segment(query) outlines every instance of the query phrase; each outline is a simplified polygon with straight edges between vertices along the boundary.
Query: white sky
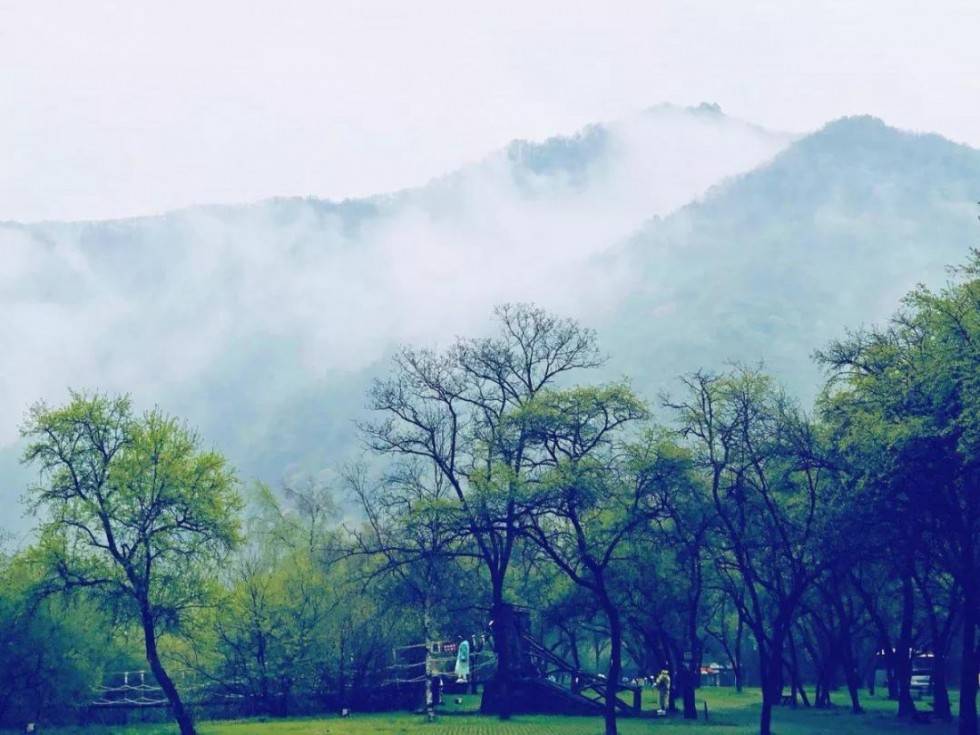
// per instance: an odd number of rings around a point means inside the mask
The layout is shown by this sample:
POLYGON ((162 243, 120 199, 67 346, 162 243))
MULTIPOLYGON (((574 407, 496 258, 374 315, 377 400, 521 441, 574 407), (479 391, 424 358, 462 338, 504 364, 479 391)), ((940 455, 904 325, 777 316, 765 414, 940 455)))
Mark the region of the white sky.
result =
POLYGON ((101 218, 154 212, 194 203, 244 201, 275 195, 359 196, 420 183, 519 137, 540 138, 661 102, 718 102, 726 112, 773 128, 802 131, 844 114, 871 113, 899 127, 934 131, 980 148, 980 4, 979 0, 706 1, 589 2, 525 0, 357 2, 276 2, 152 0, 98 1, 0 0, 0 219, 101 218))

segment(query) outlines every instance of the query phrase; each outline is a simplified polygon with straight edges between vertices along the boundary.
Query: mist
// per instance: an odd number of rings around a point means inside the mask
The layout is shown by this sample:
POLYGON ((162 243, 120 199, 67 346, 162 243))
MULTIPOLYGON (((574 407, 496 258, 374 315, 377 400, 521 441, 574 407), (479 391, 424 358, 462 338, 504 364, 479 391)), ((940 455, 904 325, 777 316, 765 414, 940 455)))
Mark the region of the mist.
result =
POLYGON ((366 382, 394 346, 405 343, 436 346, 457 335, 482 333, 495 303, 530 300, 560 313, 592 321, 616 308, 632 276, 628 271, 595 268, 595 256, 616 245, 652 217, 663 215, 702 195, 710 186, 770 159, 793 139, 729 118, 707 105, 692 110, 661 106, 620 121, 588 127, 576 135, 534 143, 518 141, 475 164, 415 189, 359 200, 277 199, 251 205, 194 207, 157 217, 99 222, 5 225, 0 230, 5 265, 0 275, 0 348, 5 356, 0 395, 0 442, 8 456, 16 450, 19 422, 33 401, 64 401, 68 388, 130 393, 140 406, 158 405, 188 419, 239 467, 242 475, 274 482, 293 472, 318 472, 357 446, 350 422, 363 405, 366 382))

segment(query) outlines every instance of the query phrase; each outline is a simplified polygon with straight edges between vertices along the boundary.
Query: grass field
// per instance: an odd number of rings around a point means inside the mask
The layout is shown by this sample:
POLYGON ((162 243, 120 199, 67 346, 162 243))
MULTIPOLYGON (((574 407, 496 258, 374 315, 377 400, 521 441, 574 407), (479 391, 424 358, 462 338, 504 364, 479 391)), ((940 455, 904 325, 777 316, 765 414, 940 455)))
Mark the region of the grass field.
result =
MULTIPOLYGON (((343 719, 334 717, 210 722, 202 722, 198 729, 202 735, 601 735, 602 723, 599 718, 536 716, 519 716, 506 723, 472 714, 477 704, 476 698, 466 697, 462 705, 449 705, 434 724, 426 722, 421 716, 407 713, 365 714, 343 719)), ((821 711, 780 707, 774 712, 774 730, 777 735, 865 735, 910 732, 925 735, 943 735, 956 731, 953 724, 910 725, 894 720, 894 703, 881 699, 865 698, 866 714, 853 716, 844 705, 845 696, 838 694, 839 708, 821 711)), ((686 722, 676 717, 665 719, 622 719, 620 730, 623 735, 695 735, 696 731, 708 735, 750 735, 756 732, 759 704, 758 690, 748 690, 739 695, 728 689, 705 688, 699 691, 699 708, 706 700, 710 719, 686 722)), ((126 727, 61 728, 43 731, 54 735, 174 735, 176 727, 161 725, 133 725, 126 727)), ((644 709, 653 709, 651 696, 644 704, 644 709)))

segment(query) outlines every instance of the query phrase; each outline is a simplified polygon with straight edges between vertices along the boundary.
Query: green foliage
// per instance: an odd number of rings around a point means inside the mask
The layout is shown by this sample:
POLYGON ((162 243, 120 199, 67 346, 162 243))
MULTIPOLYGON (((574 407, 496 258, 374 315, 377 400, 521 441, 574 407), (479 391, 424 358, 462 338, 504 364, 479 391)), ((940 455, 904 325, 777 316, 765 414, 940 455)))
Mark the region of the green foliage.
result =
POLYGON ((52 409, 41 403, 33 407, 22 433, 28 442, 24 460, 39 467, 42 480, 29 494, 35 509, 43 511, 40 547, 58 578, 51 583, 96 589, 110 602, 137 603, 151 600, 156 620, 167 628, 177 629, 182 611, 202 603, 212 587, 213 567, 239 540, 238 511, 242 508, 233 475, 219 453, 199 449, 199 437, 176 420, 155 410, 138 417, 133 415, 130 399, 74 393, 68 406, 52 409))
POLYGON ((155 410, 136 418, 128 398, 73 393, 69 405, 54 410, 40 403, 33 407, 21 434, 28 442, 24 460, 40 467, 40 481, 31 491, 35 509, 45 511, 40 528, 39 552, 50 572, 47 592, 85 590, 115 613, 140 624, 147 662, 169 703, 183 735, 195 735, 193 720, 160 656, 160 635, 179 631, 188 611, 210 602, 217 587, 213 580, 214 568, 239 540, 238 513, 241 507, 235 480, 220 454, 200 450, 198 437, 179 422, 155 410))
POLYGON ((37 556, 29 551, 12 556, 0 555, 0 724, 14 725, 43 716, 48 721, 70 721, 76 714, 79 703, 93 696, 95 687, 108 667, 125 660, 125 647, 115 639, 112 620, 85 596, 53 597, 43 595, 43 569, 37 563, 37 556))
POLYGON ((864 492, 865 503, 889 513, 897 522, 882 530, 908 548, 910 537, 927 538, 944 557, 946 566, 972 594, 980 559, 972 541, 980 530, 980 512, 975 501, 980 455, 980 382, 980 300, 979 255, 975 253, 971 262, 959 271, 961 279, 938 293, 920 286, 905 298, 905 307, 887 327, 853 334, 846 340, 833 344, 818 357, 833 370, 833 378, 819 404, 842 456, 864 492))

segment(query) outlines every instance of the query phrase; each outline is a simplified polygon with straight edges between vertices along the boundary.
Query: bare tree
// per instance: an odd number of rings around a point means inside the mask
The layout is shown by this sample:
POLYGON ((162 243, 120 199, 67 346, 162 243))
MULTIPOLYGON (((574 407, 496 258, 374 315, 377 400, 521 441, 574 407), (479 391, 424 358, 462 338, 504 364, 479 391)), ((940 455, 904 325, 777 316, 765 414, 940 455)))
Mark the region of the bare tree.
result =
MULTIPOLYGON (((370 447, 380 453, 402 459, 419 459, 430 464, 451 493, 461 525, 470 535, 490 579, 492 616, 498 620, 508 619, 506 579, 527 506, 523 491, 526 476, 535 471, 527 428, 512 420, 510 415, 541 392, 577 370, 595 367, 601 363, 592 332, 569 320, 560 319, 530 305, 505 305, 495 310, 499 332, 493 337, 459 340, 444 353, 404 348, 395 358, 394 372, 387 378, 376 382, 370 394, 370 406, 383 417, 361 427, 370 447)), ((493 627, 499 666, 493 683, 484 690, 484 709, 509 717, 510 625, 497 625, 493 627)))

